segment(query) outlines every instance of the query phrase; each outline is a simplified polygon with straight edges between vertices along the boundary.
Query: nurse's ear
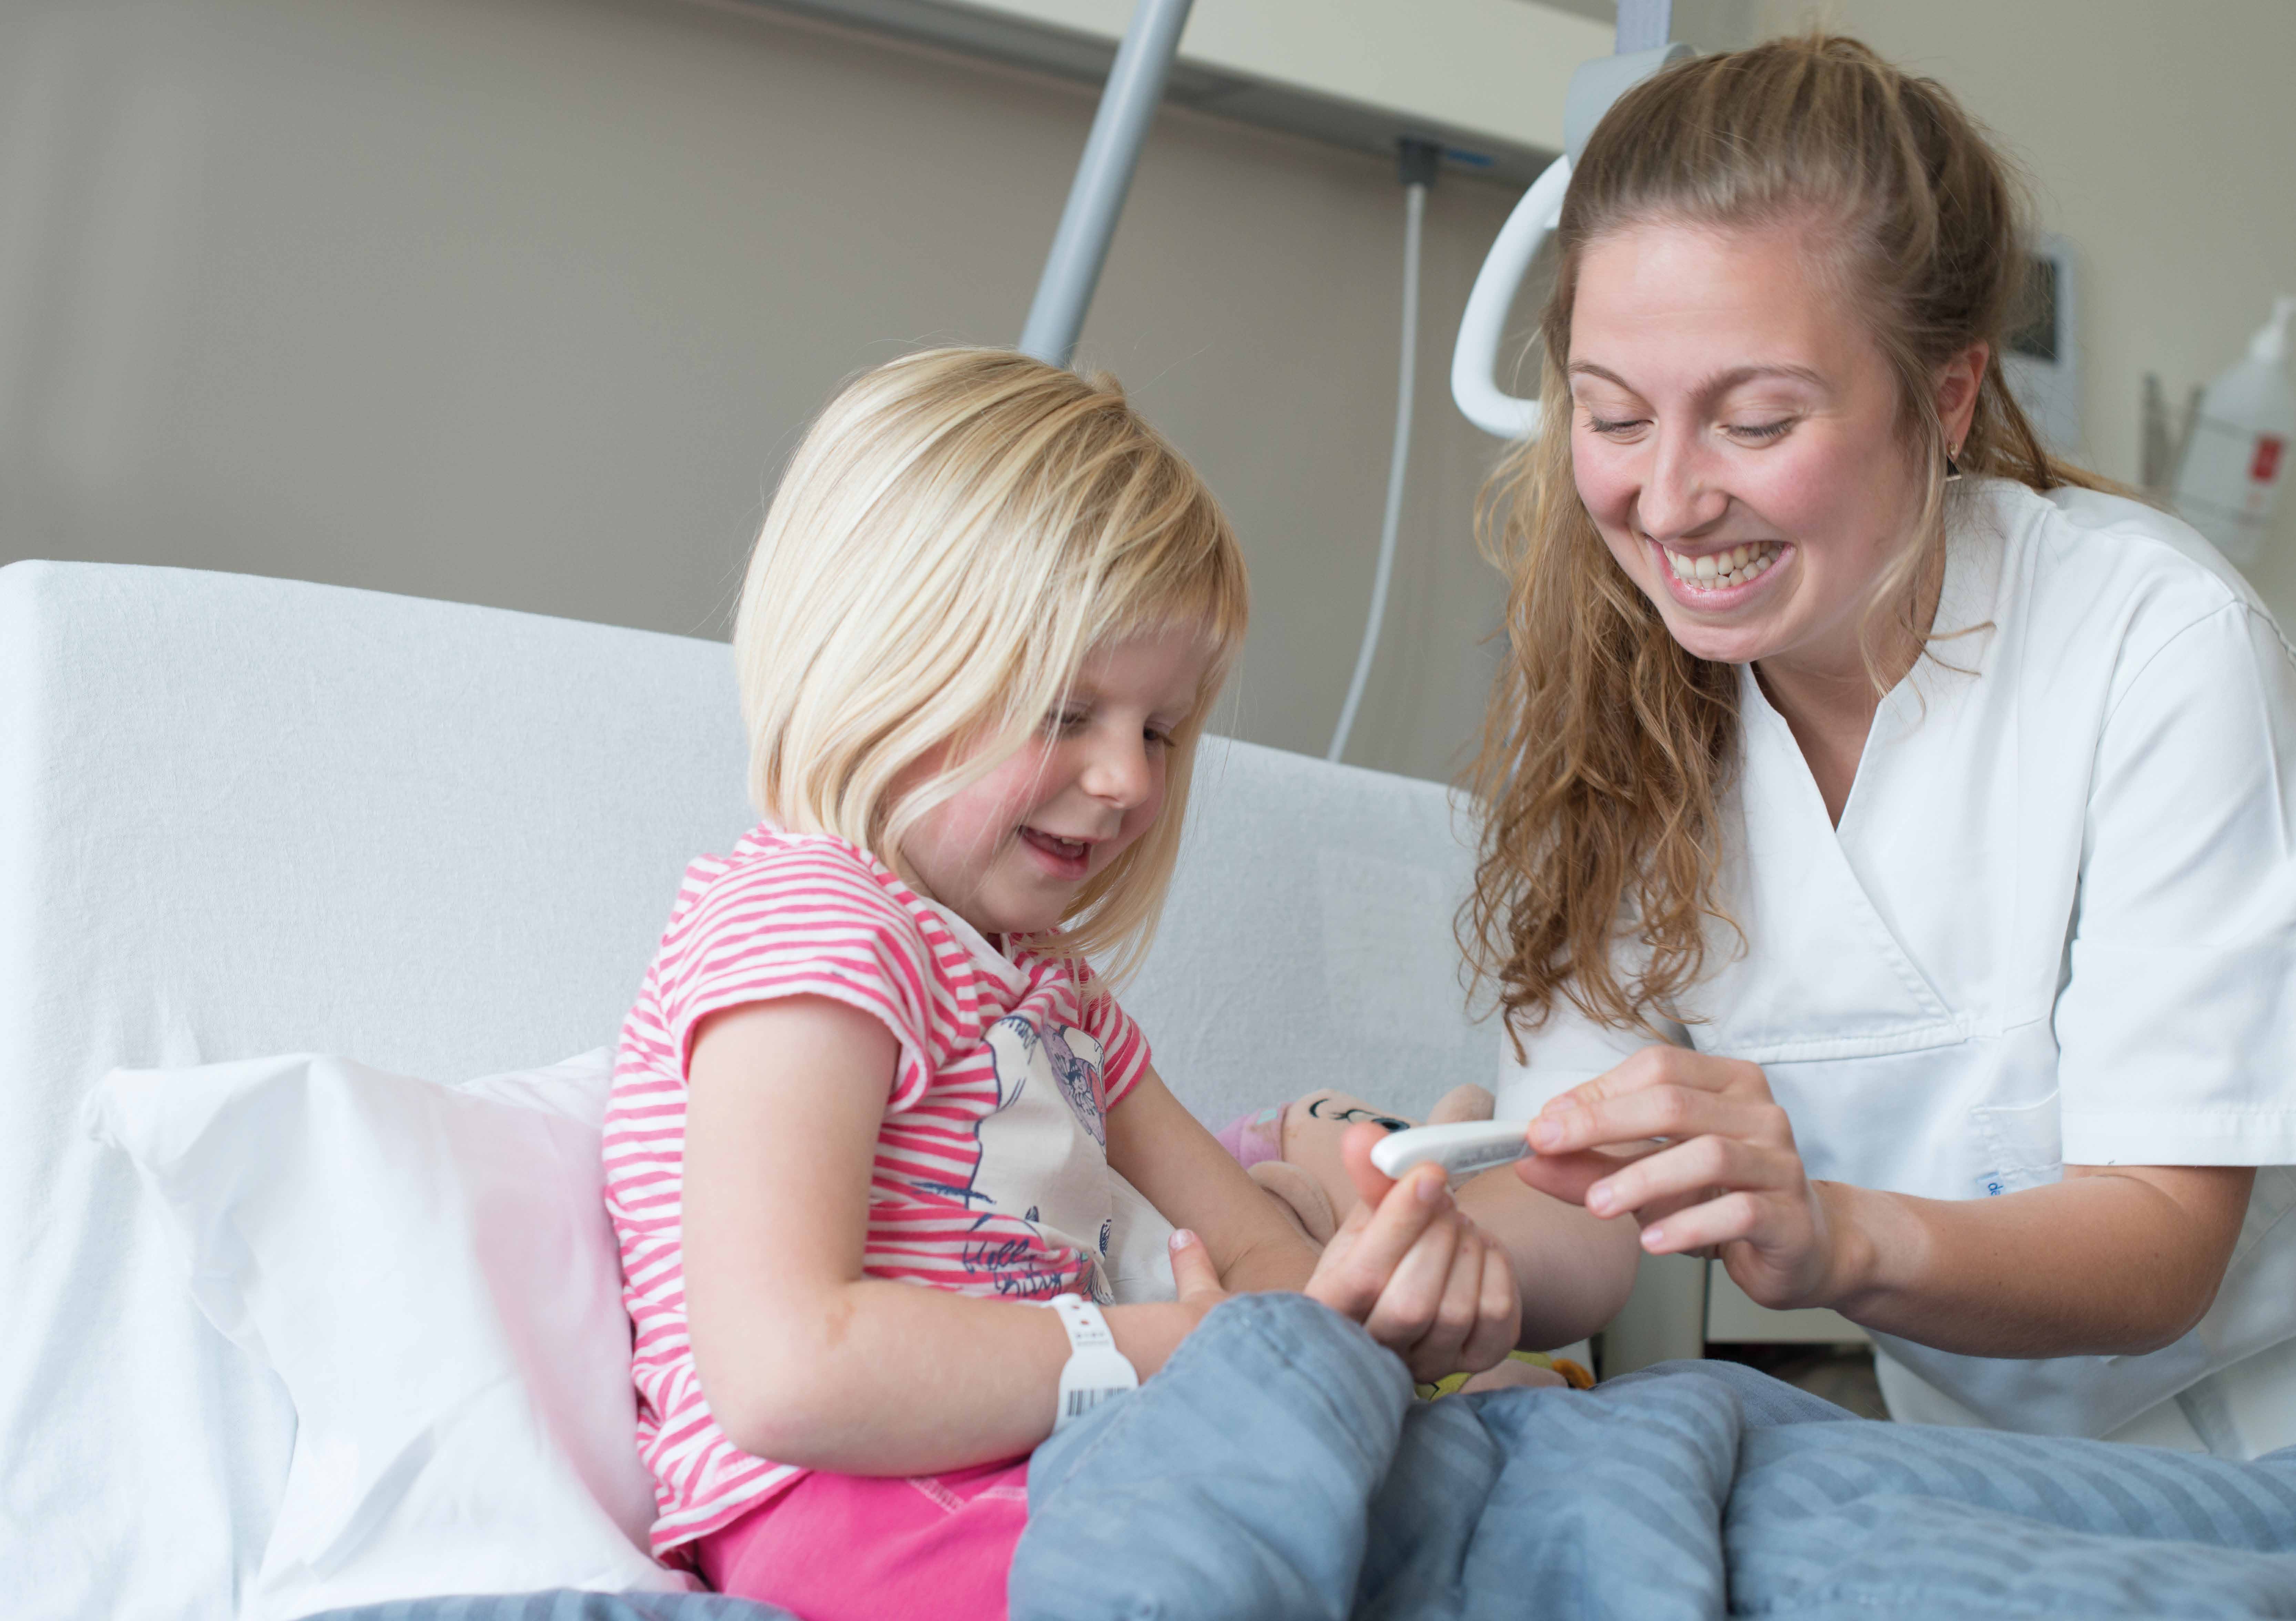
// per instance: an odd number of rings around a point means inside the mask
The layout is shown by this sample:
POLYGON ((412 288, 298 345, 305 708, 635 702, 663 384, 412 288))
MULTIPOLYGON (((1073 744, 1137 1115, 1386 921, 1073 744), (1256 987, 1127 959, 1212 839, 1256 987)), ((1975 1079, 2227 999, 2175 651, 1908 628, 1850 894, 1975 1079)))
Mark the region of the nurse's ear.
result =
POLYGON ((1948 454, 1956 454, 1966 441, 1990 356, 1990 346, 1980 340, 1946 361, 1935 370, 1932 380, 1937 413, 1948 454))

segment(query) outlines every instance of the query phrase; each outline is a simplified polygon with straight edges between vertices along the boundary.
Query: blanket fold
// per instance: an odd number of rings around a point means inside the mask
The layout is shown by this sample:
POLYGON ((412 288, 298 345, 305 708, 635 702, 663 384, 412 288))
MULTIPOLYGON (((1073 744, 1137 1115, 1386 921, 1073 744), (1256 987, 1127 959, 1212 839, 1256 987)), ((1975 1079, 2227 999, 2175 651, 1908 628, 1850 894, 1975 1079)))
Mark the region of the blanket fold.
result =
POLYGON ((1029 1520, 1012 1568, 1012 1621, 1702 1621, 1732 1615, 1808 1621, 1984 1621, 1984 1617, 2296 1617, 2296 1448, 2250 1464, 2103 1442, 1871 1422, 1742 1366, 1717 1361, 1669 1363, 1582 1392, 1542 1388, 1414 1402, 1402 1364, 1357 1327, 1299 1296, 1254 1296, 1219 1306, 1158 1376, 1048 1442, 1031 1462, 1029 1520))

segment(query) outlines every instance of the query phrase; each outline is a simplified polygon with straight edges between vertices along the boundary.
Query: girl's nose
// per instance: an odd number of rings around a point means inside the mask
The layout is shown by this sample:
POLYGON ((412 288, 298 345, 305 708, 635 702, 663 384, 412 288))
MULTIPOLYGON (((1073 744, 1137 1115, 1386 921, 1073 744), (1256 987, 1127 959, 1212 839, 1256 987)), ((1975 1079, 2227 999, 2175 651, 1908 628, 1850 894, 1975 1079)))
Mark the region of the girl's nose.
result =
POLYGON ((1144 741, 1135 738, 1128 741, 1111 739, 1094 747, 1080 779, 1080 786, 1092 797, 1123 810, 1143 803, 1152 790, 1152 774, 1144 741))

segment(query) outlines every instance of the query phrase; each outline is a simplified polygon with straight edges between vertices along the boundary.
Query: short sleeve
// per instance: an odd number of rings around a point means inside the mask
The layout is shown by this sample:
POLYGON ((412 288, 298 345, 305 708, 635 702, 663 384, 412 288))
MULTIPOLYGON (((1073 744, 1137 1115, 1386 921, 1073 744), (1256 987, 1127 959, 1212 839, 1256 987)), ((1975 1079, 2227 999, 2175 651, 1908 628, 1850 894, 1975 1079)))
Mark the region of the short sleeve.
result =
MULTIPOLYGON (((1103 1104, 1104 1110, 1119 1105, 1151 1062, 1149 1044, 1144 1032, 1111 994, 1104 993, 1088 1001, 1085 1011, 1086 1031, 1099 1044, 1103 1053, 1103 1104)), ((1089 979, 1089 970, 1080 970, 1083 978, 1089 979)))
MULTIPOLYGON (((1497 1118, 1520 1119, 1534 1117, 1548 1100, 1604 1072, 1654 1041, 1652 1036, 1638 1029, 1620 1029, 1594 1021, 1565 998, 1558 996, 1542 1024, 1522 1035, 1528 1062, 1517 1062, 1511 1044, 1503 1042, 1498 1080, 1495 1085, 1497 1118)), ((1681 1027, 1668 1021, 1657 1021, 1663 1038, 1681 1046, 1690 1044, 1681 1027)))
POLYGON ((2063 987, 2055 1004, 2063 1158, 2073 1164, 2264 1165, 2296 1162, 2296 674, 2269 619, 2236 601, 2177 631, 2119 684, 2100 737, 2085 827, 2080 880, 2063 987))
POLYGON ((672 926, 658 962, 657 983, 664 1025, 684 1073, 694 1030, 709 1015, 739 1006, 794 996, 823 996, 862 1011, 883 1023, 899 1045, 899 1059, 888 1107, 898 1110, 921 1099, 944 1055, 935 1051, 931 1016, 937 962, 921 927, 858 854, 824 839, 778 847, 734 864, 710 880, 672 926))

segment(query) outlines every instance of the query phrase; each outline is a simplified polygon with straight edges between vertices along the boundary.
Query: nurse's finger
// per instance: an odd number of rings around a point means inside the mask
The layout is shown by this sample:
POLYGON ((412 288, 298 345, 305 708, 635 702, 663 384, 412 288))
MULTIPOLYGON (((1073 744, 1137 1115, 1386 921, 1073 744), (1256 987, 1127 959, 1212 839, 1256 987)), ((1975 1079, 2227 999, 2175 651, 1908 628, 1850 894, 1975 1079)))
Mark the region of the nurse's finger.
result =
POLYGON ((1583 1204, 1587 1189, 1641 1158, 1664 1151, 1670 1145, 1654 1140, 1637 1144, 1612 1145, 1587 1150, 1550 1155, 1535 1153, 1515 1162, 1514 1170, 1519 1178, 1533 1189, 1568 1203, 1583 1204))
POLYGON ((1643 1229, 1641 1240, 1644 1251, 1657 1256, 1711 1249, 1741 1241, 1778 1249, 1791 1266, 1797 1246, 1776 1220, 1783 1202, 1775 1195, 1738 1190, 1681 1209, 1643 1229))
POLYGON ((1793 1151, 1718 1135, 1703 1135, 1635 1162, 1587 1188, 1583 1201, 1587 1211, 1602 1218, 1633 1212, 1650 1222, 1688 1201, 1702 1200, 1719 1190, 1793 1191, 1806 1182, 1806 1172, 1793 1151))
POLYGON ((1680 1141, 1710 1134, 1780 1146, 1792 1143, 1791 1126, 1784 1109, 1767 1098, 1710 1092, 1696 1087, 1663 1084, 1603 1099, 1589 1104, 1552 1104, 1531 1122, 1528 1134, 1530 1145, 1539 1153, 1563 1153, 1655 1138, 1680 1141))
POLYGON ((1550 1101, 1549 1107, 1570 1101, 1584 1106, 1660 1085, 1680 1085, 1708 1092, 1768 1097, 1767 1077, 1758 1065, 1672 1045, 1653 1044, 1639 1050, 1611 1068, 1550 1101))
POLYGON ((1829 1262, 1824 1229, 1809 1199, 1739 1191, 1685 1210, 1641 1233, 1644 1250, 1652 1254, 1713 1253, 1722 1261, 1734 1281, 1759 1305, 1782 1310, 1834 1304, 1823 1294, 1829 1262))

